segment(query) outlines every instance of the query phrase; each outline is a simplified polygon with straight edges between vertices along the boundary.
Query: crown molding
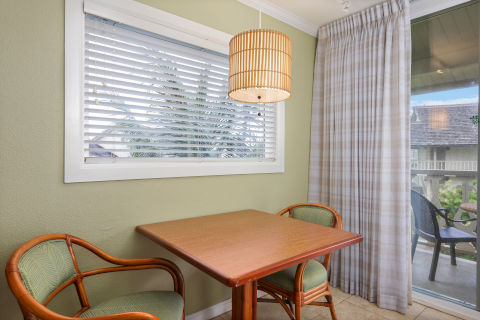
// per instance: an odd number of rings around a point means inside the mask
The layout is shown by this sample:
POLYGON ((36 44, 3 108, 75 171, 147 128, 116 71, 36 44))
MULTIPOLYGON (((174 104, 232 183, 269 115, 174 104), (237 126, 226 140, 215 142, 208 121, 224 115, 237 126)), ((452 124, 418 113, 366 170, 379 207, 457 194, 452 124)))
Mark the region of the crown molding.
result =
POLYGON ((274 4, 267 0, 236 0, 239 2, 255 9, 260 10, 264 13, 276 19, 281 21, 302 31, 315 37, 316 37, 319 26, 297 15, 274 4))
MULTIPOLYGON (((236 0, 239 2, 262 12, 274 18, 300 30, 315 37, 317 36, 318 29, 320 26, 313 23, 287 10, 286 10, 267 0, 236 0)), ((471 0, 409 0, 410 4, 410 11, 412 20, 416 18, 430 14, 456 5, 470 1, 471 0)))

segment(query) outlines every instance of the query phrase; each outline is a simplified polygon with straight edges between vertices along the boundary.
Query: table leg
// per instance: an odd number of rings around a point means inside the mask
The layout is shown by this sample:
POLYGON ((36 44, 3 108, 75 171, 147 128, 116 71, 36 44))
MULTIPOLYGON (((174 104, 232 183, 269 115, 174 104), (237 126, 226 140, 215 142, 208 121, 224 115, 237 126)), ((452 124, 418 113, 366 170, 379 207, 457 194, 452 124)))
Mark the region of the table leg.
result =
POLYGON ((232 288, 232 320, 256 320, 257 302, 257 281, 251 281, 242 286, 232 288))

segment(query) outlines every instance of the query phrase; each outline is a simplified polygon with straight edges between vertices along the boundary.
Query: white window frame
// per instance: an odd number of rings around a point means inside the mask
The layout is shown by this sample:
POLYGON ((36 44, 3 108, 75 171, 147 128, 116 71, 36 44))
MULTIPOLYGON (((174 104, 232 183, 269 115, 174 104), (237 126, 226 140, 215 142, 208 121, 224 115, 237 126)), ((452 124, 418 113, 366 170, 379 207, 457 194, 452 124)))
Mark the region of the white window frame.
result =
POLYGON ((143 4, 132 0, 65 0, 65 150, 64 179, 66 183, 79 182, 117 180, 196 176, 242 174, 273 173, 284 172, 284 133, 285 119, 284 102, 277 103, 276 153, 275 160, 218 160, 214 161, 196 160, 189 161, 181 160, 172 160, 144 159, 140 161, 125 161, 125 159, 110 159, 104 163, 85 163, 83 149, 83 130, 84 36, 84 21, 86 12, 124 24, 222 53, 228 54, 228 43, 232 36, 228 34, 143 4))

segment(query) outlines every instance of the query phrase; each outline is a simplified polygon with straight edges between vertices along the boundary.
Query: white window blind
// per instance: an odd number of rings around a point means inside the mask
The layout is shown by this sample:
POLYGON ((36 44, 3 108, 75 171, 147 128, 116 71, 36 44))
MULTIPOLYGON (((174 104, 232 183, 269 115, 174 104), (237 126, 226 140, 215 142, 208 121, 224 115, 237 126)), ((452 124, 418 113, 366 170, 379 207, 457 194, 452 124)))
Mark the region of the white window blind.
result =
POLYGON ((228 99, 228 57, 174 40, 122 25, 90 15, 85 15, 83 128, 84 156, 87 162, 96 162, 106 158, 144 159, 149 158, 161 159, 210 160, 227 159, 276 160, 276 106, 238 103, 228 99))

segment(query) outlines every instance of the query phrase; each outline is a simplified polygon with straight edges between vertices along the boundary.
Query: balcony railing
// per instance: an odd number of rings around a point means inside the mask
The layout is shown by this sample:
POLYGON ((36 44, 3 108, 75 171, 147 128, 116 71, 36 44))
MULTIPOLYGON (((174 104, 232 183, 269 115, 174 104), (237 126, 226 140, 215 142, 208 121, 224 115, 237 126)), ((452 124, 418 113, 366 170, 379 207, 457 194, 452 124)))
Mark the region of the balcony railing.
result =
POLYGON ((477 161, 445 161, 423 160, 411 160, 411 170, 421 170, 444 171, 470 171, 477 172, 477 161))

